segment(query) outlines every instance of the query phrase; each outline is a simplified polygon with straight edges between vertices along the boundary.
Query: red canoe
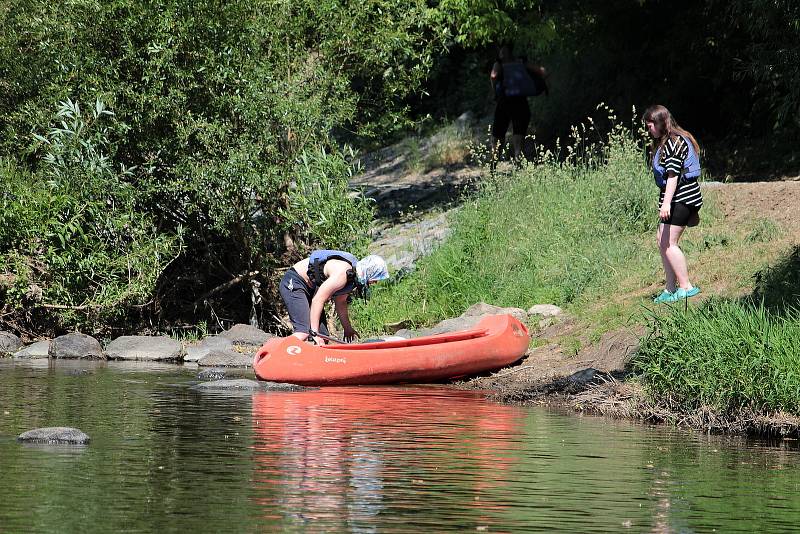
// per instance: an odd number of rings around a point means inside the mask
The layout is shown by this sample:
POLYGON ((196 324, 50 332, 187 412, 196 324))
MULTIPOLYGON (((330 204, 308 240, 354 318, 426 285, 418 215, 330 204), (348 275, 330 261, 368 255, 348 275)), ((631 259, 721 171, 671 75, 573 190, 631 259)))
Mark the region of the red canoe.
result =
POLYGON ((333 344, 318 346, 299 341, 295 336, 269 339, 256 353, 253 364, 256 376, 263 380, 308 385, 324 386, 436 382, 497 369, 519 360, 528 349, 529 335, 525 326, 509 314, 484 317, 473 329, 410 339, 356 344, 333 344))

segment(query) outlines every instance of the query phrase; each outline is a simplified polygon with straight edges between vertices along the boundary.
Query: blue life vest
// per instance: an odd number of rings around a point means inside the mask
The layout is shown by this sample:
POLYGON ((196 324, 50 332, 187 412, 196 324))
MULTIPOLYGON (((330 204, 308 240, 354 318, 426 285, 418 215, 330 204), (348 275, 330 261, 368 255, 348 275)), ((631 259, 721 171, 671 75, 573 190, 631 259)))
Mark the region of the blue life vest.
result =
POLYGON ((310 257, 307 275, 315 291, 328 278, 324 273, 324 267, 326 262, 331 259, 336 259, 345 261, 351 264, 352 268, 347 271, 347 281, 345 286, 341 289, 334 293, 334 296, 351 293, 357 287, 356 265, 358 260, 355 256, 347 252, 335 250, 314 250, 310 257))
MULTIPOLYGON (((681 136, 688 147, 688 152, 681 174, 680 178, 687 181, 696 181, 701 173, 701 169, 698 154, 690 140, 685 137, 681 136)), ((653 160, 653 170, 655 183, 660 188, 665 188, 667 181, 667 176, 665 167, 661 162, 661 146, 656 151, 653 160)))

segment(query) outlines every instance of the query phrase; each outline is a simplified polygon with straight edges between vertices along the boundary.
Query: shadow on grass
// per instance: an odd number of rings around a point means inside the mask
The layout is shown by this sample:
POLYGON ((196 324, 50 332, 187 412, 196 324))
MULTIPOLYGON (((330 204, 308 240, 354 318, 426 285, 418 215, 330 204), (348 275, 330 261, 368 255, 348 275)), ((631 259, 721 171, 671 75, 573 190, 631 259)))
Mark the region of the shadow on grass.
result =
POLYGON ((783 314, 790 308, 800 308, 800 245, 796 245, 792 251, 775 264, 765 268, 755 274, 755 288, 752 294, 744 299, 748 304, 759 305, 762 301, 765 308, 776 314, 783 314))

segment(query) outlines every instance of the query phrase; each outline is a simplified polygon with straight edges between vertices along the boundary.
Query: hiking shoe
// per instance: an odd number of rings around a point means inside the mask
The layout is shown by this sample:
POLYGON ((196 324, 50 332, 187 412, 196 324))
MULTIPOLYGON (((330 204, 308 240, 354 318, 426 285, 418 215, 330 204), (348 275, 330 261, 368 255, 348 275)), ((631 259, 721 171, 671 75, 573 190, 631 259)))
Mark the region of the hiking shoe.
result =
POLYGON ((674 294, 668 291, 669 290, 664 289, 661 294, 653 299, 654 304, 655 303, 661 303, 670 302, 673 295, 674 294))
POLYGON ((682 288, 679 288, 671 295, 671 299, 666 302, 677 302, 684 299, 694 296, 700 293, 700 288, 695 286, 687 290, 682 288))

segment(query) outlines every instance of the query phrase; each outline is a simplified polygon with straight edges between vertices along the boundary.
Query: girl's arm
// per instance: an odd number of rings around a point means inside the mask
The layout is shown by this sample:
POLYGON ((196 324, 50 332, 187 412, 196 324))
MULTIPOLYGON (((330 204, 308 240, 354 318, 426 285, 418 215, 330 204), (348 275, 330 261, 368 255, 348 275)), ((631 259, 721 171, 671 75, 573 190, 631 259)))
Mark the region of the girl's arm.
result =
POLYGON ((667 220, 670 216, 672 199, 677 188, 678 176, 672 172, 667 172, 667 181, 663 201, 659 211, 660 220, 667 220))

